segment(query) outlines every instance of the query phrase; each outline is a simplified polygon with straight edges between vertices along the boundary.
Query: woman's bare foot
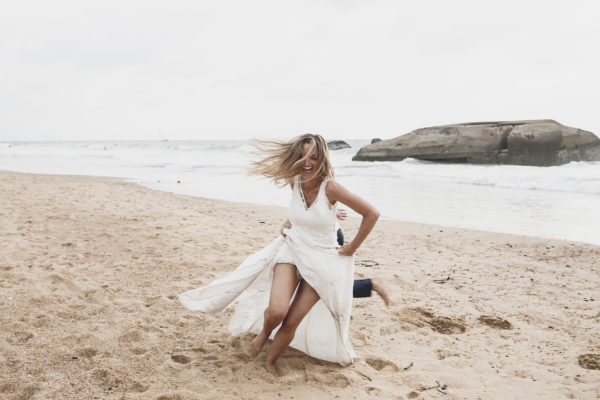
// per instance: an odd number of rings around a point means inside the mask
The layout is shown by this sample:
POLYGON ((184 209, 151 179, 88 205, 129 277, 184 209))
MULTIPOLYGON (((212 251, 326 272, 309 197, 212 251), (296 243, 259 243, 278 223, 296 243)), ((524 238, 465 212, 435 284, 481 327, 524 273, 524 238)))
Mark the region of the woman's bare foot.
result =
POLYGON ((278 377, 278 374, 276 369, 275 364, 267 361, 265 365, 267 371, 276 377, 278 377))
POLYGON ((386 306, 389 306, 391 302, 390 301, 389 295, 386 289, 381 280, 377 278, 373 278, 372 280, 371 278, 372 284, 372 288, 383 300, 386 306))
POLYGON ((267 340, 267 336, 262 331, 252 340, 251 345, 251 349, 252 355, 253 357, 259 354, 267 340))

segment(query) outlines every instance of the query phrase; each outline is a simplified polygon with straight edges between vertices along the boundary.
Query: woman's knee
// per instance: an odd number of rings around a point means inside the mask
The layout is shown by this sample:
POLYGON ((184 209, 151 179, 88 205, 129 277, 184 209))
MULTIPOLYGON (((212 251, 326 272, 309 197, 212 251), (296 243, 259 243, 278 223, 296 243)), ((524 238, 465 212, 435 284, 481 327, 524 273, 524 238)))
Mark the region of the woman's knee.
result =
POLYGON ((280 330, 293 335, 301 321, 294 318, 290 318, 286 317, 284 319, 281 327, 280 330))
POLYGON ((283 305, 272 305, 267 308, 267 309, 265 313, 265 318, 272 322, 276 322, 279 323, 283 321, 288 311, 288 307, 287 307, 283 305))

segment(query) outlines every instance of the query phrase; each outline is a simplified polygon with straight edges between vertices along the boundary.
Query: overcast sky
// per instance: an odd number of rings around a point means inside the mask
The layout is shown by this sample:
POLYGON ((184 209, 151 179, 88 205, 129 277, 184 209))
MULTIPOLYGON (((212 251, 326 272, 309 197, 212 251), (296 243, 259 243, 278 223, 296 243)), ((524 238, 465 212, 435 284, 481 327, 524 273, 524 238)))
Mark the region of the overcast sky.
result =
POLYGON ((600 7, 597 1, 364 1, 352 0, 290 1, 149 1, 26 1, 4 2, 0 15, 0 140, 71 140, 242 139, 252 137, 288 138, 306 132, 322 133, 327 139, 391 138, 421 127, 470 121, 550 118, 600 135, 600 7))

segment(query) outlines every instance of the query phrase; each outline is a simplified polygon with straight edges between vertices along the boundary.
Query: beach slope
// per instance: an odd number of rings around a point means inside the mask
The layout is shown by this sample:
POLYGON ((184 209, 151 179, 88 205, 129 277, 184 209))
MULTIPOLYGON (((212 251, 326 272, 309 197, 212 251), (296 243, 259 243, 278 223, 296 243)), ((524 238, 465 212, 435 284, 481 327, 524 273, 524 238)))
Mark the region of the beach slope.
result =
MULTIPOLYGON (((247 256, 274 240, 286 215, 286 209, 190 197, 155 191, 116 179, 69 176, 34 175, 0 171, 0 398, 13 399, 289 399, 371 398, 394 399, 505 399, 509 397, 528 399, 596 399, 600 397, 600 247, 586 244, 382 220, 356 255, 356 278, 379 276, 386 281, 394 304, 387 309, 379 297, 355 299, 350 330, 358 358, 348 367, 317 360, 289 348, 279 361, 280 377, 276 379, 264 370, 264 352, 253 359, 248 355, 249 336, 232 338, 227 330, 230 311, 218 316, 188 311, 179 304, 176 294, 205 284, 235 268, 247 256)), ((348 239, 355 233, 359 222, 352 218, 341 224, 348 239)))

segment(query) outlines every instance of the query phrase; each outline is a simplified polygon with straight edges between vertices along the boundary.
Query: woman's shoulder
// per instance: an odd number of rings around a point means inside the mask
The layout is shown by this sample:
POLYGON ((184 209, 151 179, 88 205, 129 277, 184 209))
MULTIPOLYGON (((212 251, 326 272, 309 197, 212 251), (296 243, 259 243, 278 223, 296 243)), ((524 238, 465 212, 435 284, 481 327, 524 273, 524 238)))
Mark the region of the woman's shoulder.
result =
POLYGON ((341 184, 336 181, 332 178, 330 178, 326 180, 325 187, 325 194, 332 204, 335 204, 341 191, 345 190, 341 184))
POLYGON ((325 184, 325 188, 327 191, 334 190, 334 191, 337 190, 342 187, 342 185, 332 178, 327 178, 325 184))

